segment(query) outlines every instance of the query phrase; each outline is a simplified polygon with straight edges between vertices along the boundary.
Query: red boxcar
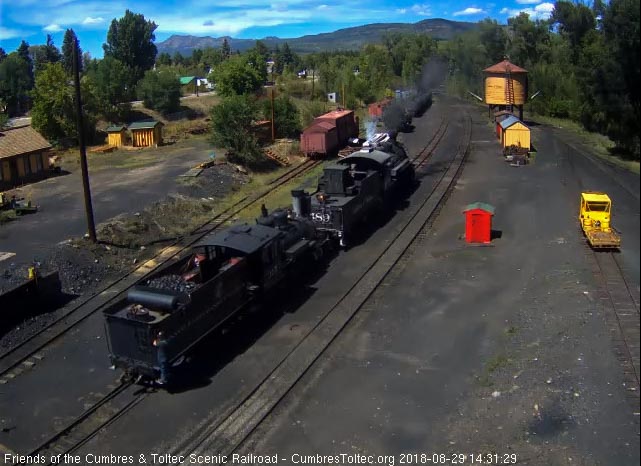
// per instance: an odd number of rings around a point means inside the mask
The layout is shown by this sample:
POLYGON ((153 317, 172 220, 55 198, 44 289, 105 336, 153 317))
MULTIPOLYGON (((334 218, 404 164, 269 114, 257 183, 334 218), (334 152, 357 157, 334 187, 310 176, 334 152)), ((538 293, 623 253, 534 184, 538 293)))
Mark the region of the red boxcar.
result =
POLYGON ((368 105, 368 113, 370 117, 377 118, 382 118, 383 113, 385 108, 392 100, 388 98, 389 99, 384 99, 378 102, 373 103, 368 105))
POLYGON ((333 123, 336 127, 338 142, 341 148, 347 143, 349 138, 354 138, 358 137, 359 130, 355 118, 354 111, 350 110, 336 110, 317 117, 314 121, 314 123, 325 122, 333 123))
POLYGON ((332 122, 324 121, 314 123, 303 131, 301 135, 301 142, 300 147, 303 153, 308 157, 325 156, 336 152, 339 148, 338 136, 336 127, 332 122))

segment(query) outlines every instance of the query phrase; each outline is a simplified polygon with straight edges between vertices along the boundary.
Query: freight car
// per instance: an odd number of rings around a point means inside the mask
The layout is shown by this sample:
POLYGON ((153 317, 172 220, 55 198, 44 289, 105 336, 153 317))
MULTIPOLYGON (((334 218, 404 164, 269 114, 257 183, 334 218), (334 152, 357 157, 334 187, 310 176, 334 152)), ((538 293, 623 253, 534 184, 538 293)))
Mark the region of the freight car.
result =
POLYGON ((300 137, 300 142, 301 149, 306 156, 311 157, 323 157, 336 155, 337 152, 347 144, 350 139, 358 137, 359 130, 357 121, 352 110, 336 110, 317 117, 309 127, 305 128, 300 137))
POLYGON ((282 284, 285 278, 294 274, 305 264, 322 256, 330 242, 319 234, 311 222, 303 217, 291 218, 285 210, 275 210, 270 216, 263 207, 263 214, 254 225, 242 224, 206 236, 195 246, 191 254, 162 269, 129 290, 127 297, 104 311, 107 338, 111 360, 114 366, 125 370, 125 375, 143 380, 158 379, 158 383, 169 383, 171 369, 192 347, 243 308, 259 300, 282 284))
POLYGON ((391 137, 381 142, 367 143, 360 151, 341 159, 337 163, 325 167, 323 174, 319 180, 317 191, 312 195, 308 216, 314 223, 318 230, 326 232, 339 240, 341 246, 346 246, 357 229, 369 217, 385 208, 413 184, 415 177, 414 169, 403 147, 391 137))

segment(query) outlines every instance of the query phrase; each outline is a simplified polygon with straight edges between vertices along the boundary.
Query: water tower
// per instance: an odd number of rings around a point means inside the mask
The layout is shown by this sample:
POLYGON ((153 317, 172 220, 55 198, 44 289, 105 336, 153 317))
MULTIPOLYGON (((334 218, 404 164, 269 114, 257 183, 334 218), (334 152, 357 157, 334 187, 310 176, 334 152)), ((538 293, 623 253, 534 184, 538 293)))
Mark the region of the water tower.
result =
POLYGON ((523 120, 523 105, 527 100, 528 86, 527 71, 509 62, 507 58, 503 61, 487 68, 483 70, 485 74, 485 101, 489 107, 489 113, 491 118, 493 111, 506 110, 513 113, 515 105, 519 110, 519 118, 523 120))

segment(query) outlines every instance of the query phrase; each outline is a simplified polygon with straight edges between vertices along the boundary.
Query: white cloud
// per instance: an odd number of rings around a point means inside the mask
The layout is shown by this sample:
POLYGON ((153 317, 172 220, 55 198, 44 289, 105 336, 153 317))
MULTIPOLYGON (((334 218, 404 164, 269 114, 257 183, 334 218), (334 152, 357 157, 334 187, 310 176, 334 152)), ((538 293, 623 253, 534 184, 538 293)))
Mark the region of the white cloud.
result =
POLYGON ((49 32, 58 32, 62 31, 62 28, 57 24, 53 23, 43 27, 43 29, 44 31, 49 32))
POLYGON ((408 11, 407 10, 406 8, 402 8, 400 9, 396 9, 396 13, 403 14, 404 14, 408 11))
POLYGON ((0 26, 0 40, 4 40, 13 38, 20 37, 23 35, 20 31, 0 26))
POLYGON ((500 14, 504 14, 509 17, 513 17, 517 16, 522 13, 528 14, 531 19, 548 19, 554 9, 554 4, 545 2, 535 6, 534 8, 512 9, 507 8, 503 8, 500 12, 500 14))
POLYGON ((425 4, 414 4, 410 9, 412 12, 420 16, 428 16, 431 14, 431 10, 429 5, 425 4))
POLYGON ((317 6, 318 11, 319 10, 323 9, 327 9, 328 7, 328 5, 324 4, 320 4, 322 5, 317 6))
POLYGON ((516 3, 521 4, 537 4, 541 3, 542 0, 516 0, 516 3))
POLYGON ((458 16, 475 15, 480 13, 484 13, 484 10, 474 7, 469 7, 465 9, 454 13, 453 12, 453 16, 458 16))
POLYGON ((97 24, 104 22, 104 20, 102 17, 98 17, 94 18, 89 16, 82 21, 82 24, 86 25, 97 24))

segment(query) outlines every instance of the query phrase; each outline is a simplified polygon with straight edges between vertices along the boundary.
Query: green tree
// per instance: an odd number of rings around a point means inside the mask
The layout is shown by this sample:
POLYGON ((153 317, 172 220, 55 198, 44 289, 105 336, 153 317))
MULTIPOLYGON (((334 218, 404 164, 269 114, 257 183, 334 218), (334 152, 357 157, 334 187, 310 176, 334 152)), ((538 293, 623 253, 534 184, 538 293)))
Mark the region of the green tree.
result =
POLYGON ((90 80, 96 100, 97 110, 106 120, 114 122, 121 122, 125 120, 131 109, 129 101, 136 97, 127 86, 129 69, 120 61, 112 57, 106 57, 101 60, 94 60, 88 64, 86 71, 86 77, 90 80))
POLYGON ((42 69, 45 64, 57 62, 61 60, 61 56, 60 52, 54 44, 51 34, 47 34, 45 45, 38 45, 29 47, 33 63, 34 73, 37 74, 42 69))
POLYGON ((504 26, 497 23, 497 21, 487 18, 479 23, 480 35, 480 41, 483 45, 485 49, 487 58, 493 63, 502 61, 507 51, 507 34, 504 26))
POLYGON ((144 78, 140 81, 137 87, 139 97, 147 108, 153 109, 165 114, 174 112, 180 109, 181 86, 178 76, 173 72, 169 70, 162 70, 158 71, 150 70, 145 73, 144 78))
MULTIPOLYGON (((77 37, 73 29, 67 29, 64 36, 63 40, 62 49, 62 58, 61 58, 63 66, 66 72, 70 75, 72 74, 73 66, 74 40, 77 42, 77 37)), ((82 51, 78 42, 78 55, 79 59, 78 63, 79 71, 82 72, 83 68, 82 51)))
POLYGON ((222 59, 225 60, 229 59, 231 55, 231 48, 227 38, 224 38, 222 43, 221 50, 222 59))
MULTIPOLYGON (((46 138, 54 143, 60 144, 77 139, 76 121, 73 86, 68 85, 68 76, 62 64, 59 62, 46 64, 36 78, 35 86, 33 92, 32 125, 46 138)), ((95 132, 95 117, 92 111, 95 101, 84 81, 81 87, 84 111, 84 128, 88 135, 90 140, 95 132)))
POLYGON ((33 86, 31 78, 30 68, 30 64, 26 61, 16 52, 11 52, 0 64, 0 99, 4 101, 8 115, 13 116, 21 114, 27 109, 29 100, 29 93, 33 86))
POLYGON ((249 96, 245 95, 231 95, 222 99, 218 105, 212 107, 211 113, 212 141, 215 145, 229 150, 228 158, 233 161, 249 165, 255 164, 262 159, 260 148, 251 128, 258 112, 255 101, 249 96))
MULTIPOLYGON (((298 136, 301 130, 300 115, 296 106, 288 96, 280 96, 274 99, 274 124, 276 136, 280 138, 285 137, 289 138, 298 136)), ((263 102, 263 115, 265 119, 271 120, 271 99, 265 99, 263 102)))
POLYGON ((0 62, 1 62, 5 59, 7 55, 5 51, 1 46, 0 49, 0 62))
POLYGON ((160 54, 159 53, 157 60, 157 65, 162 66, 170 66, 172 65, 172 61, 171 57, 168 53, 164 52, 160 54))
POLYGON ((105 57, 110 56, 117 59, 126 65, 131 71, 131 77, 130 84, 134 84, 144 76, 145 72, 153 67, 157 53, 157 49, 154 43, 155 37, 154 32, 158 26, 153 22, 145 20, 143 15, 126 10, 125 14, 121 19, 113 19, 107 34, 107 41, 103 46, 105 57))
POLYGON ((263 78, 253 66, 249 64, 247 58, 242 56, 234 56, 217 66, 213 72, 214 80, 216 84, 218 93, 224 96, 248 94, 260 89, 264 82, 263 78))

